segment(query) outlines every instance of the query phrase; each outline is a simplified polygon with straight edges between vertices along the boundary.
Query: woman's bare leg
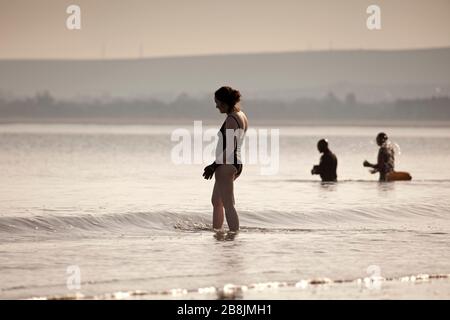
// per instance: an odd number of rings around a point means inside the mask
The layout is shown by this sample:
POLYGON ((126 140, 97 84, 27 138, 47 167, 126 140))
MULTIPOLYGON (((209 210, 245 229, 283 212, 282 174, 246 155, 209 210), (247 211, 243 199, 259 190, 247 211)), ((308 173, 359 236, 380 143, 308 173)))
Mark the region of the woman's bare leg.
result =
POLYGON ((220 193, 222 203, 225 210, 225 215, 230 231, 239 231, 239 219, 235 209, 234 190, 233 180, 234 181, 237 170, 234 166, 229 164, 225 164, 218 167, 215 172, 216 182, 218 185, 218 189, 220 193))
POLYGON ((219 184, 217 180, 218 179, 216 179, 213 190, 212 197, 211 201, 213 206, 213 229, 221 229, 224 221, 224 208, 219 188, 219 184))

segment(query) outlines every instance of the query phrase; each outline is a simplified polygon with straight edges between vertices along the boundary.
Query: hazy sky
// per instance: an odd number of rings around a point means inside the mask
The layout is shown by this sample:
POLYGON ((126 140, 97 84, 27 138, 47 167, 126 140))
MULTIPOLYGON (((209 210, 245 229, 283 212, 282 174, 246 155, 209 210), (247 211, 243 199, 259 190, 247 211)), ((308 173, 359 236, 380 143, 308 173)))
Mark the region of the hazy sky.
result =
POLYGON ((305 50, 358 48, 371 49, 394 49, 450 46, 450 0, 247 0, 60 0, 0 0, 0 58, 120 58, 146 56, 213 54, 305 50), (381 7, 382 30, 370 32, 366 27, 366 7, 374 3, 381 7), (66 7, 74 3, 81 7, 81 30, 70 31, 66 27, 66 7))

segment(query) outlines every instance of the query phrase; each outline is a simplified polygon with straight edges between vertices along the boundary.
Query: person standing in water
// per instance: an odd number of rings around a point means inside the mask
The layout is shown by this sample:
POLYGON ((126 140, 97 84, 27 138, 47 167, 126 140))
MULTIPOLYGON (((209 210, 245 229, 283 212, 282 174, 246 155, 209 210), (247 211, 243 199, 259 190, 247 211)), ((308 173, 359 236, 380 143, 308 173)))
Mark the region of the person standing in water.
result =
POLYGON ((213 175, 216 177, 211 199, 213 207, 213 227, 216 231, 222 229, 225 214, 229 230, 235 232, 239 230, 239 219, 235 208, 234 189, 234 181, 242 173, 241 148, 245 134, 248 128, 248 121, 244 112, 240 110, 239 103, 241 96, 239 91, 225 85, 217 90, 214 98, 216 106, 220 113, 228 115, 218 133, 219 138, 219 142, 216 149, 216 161, 210 165, 204 168, 203 178, 207 179, 211 179, 213 175))
POLYGON ((318 151, 322 154, 319 165, 315 165, 311 171, 311 174, 314 175, 316 174, 320 176, 323 182, 333 182, 337 181, 337 172, 336 174, 337 166, 337 158, 333 152, 329 149, 328 140, 324 139, 319 140, 317 145, 318 151))
POLYGON ((372 164, 366 160, 364 161, 363 166, 373 168, 371 172, 373 174, 379 172, 380 174, 379 181, 387 181, 387 175, 394 171, 395 151, 388 139, 388 136, 383 131, 377 135, 376 140, 377 143, 380 148, 379 149, 377 162, 376 164, 372 164))

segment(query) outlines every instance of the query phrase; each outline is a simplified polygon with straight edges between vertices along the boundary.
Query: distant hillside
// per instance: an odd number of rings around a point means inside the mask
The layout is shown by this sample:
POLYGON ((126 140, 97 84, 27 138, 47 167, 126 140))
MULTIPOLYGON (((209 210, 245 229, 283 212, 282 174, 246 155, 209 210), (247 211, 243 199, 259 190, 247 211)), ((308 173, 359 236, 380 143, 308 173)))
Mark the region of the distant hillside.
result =
POLYGON ((434 92, 450 95, 450 48, 437 49, 394 51, 337 51, 226 55, 118 60, 75 61, 71 60, 0 60, 0 92, 10 92, 17 95, 33 95, 38 91, 48 90, 54 97, 67 99, 86 96, 97 97, 154 97, 160 99, 170 99, 183 92, 196 96, 211 93, 220 85, 227 84, 237 87, 248 97, 262 99, 292 99, 300 97, 320 98, 332 90, 337 96, 342 97, 349 92, 355 93, 358 99, 364 101, 393 100, 399 98, 419 98, 432 96, 434 92))
MULTIPOLYGON (((210 97, 199 99, 193 98, 185 94, 180 96, 174 101, 167 103, 154 99, 113 99, 108 102, 92 101, 75 102, 55 99, 47 92, 42 92, 31 98, 24 98, 13 100, 0 100, 0 123, 67 123, 162 123, 166 124, 198 120, 212 120, 216 122, 223 117, 218 114, 214 103, 210 97)), ((354 95, 350 94, 342 100, 331 94, 322 99, 314 99, 306 98, 285 102, 277 100, 247 99, 242 102, 242 106, 252 123, 261 123, 272 124, 276 123, 293 124, 303 123, 366 124, 371 123, 375 124, 386 123, 396 124, 407 123, 418 125, 424 125, 431 122, 436 123, 444 123, 447 127, 450 120, 450 98, 444 96, 425 99, 399 100, 392 102, 368 103, 357 101, 354 95)))

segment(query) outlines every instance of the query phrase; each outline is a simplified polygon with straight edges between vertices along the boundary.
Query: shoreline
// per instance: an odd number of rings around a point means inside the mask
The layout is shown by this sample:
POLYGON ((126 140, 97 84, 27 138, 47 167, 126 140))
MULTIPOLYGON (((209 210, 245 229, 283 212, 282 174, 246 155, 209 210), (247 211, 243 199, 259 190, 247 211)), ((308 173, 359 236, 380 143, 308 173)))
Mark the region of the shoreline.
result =
POLYGON ((119 291, 97 295, 85 295, 80 292, 64 295, 33 297, 27 299, 34 300, 139 300, 143 299, 150 300, 248 300, 276 300, 341 299, 368 299, 372 300, 385 299, 450 299, 450 274, 419 274, 406 276, 385 278, 381 277, 371 277, 352 279, 341 279, 333 280, 326 278, 320 278, 290 282, 281 282, 277 281, 257 283, 246 285, 240 285, 226 284, 221 287, 208 287, 193 289, 187 289, 179 288, 162 291, 148 291, 144 290, 124 291, 119 291))

